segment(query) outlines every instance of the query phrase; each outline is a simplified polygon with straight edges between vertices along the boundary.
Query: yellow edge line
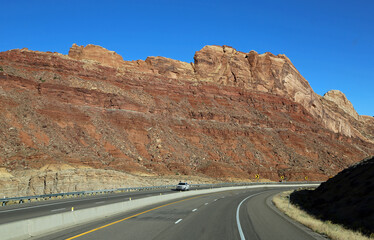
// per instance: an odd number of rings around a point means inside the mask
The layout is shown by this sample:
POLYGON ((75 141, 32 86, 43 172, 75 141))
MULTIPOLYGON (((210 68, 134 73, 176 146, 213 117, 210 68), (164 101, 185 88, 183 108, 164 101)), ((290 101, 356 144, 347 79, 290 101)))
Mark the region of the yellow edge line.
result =
POLYGON ((91 230, 85 232, 75 236, 66 239, 64 240, 69 240, 77 238, 92 232, 102 229, 115 224, 132 218, 143 214, 160 208, 177 203, 193 199, 200 197, 201 196, 198 196, 186 199, 185 199, 170 203, 159 206, 133 215, 116 221, 105 225, 91 230))

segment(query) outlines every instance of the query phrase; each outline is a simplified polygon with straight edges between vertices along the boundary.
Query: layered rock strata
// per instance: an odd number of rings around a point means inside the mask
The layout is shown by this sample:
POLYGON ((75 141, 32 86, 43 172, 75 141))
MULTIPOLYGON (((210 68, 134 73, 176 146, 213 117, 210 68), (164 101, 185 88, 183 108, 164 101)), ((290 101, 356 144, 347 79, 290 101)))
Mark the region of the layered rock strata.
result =
POLYGON ((355 162, 374 153, 374 122, 372 117, 358 115, 343 93, 332 91, 322 97, 316 94, 285 55, 259 54, 255 52, 243 53, 226 46, 207 46, 197 52, 191 64, 161 57, 150 57, 143 61, 125 61, 115 53, 95 45, 81 46, 73 45, 68 55, 21 50, 12 50, 0 53, 0 130, 0 164, 10 173, 32 169, 39 169, 48 164, 68 164, 135 174, 166 175, 202 175, 225 179, 235 178, 245 180, 254 179, 255 173, 266 179, 279 180, 282 175, 288 180, 323 180, 355 162))

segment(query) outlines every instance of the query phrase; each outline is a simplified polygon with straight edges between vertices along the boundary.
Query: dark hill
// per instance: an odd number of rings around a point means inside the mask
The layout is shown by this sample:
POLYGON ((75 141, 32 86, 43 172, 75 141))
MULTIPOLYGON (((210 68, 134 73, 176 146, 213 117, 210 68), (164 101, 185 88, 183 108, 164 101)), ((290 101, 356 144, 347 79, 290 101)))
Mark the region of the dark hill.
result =
POLYGON ((354 230, 358 230, 367 235, 374 233, 374 157, 370 157, 342 171, 334 177, 323 183, 316 190, 304 190, 295 192, 291 194, 291 202, 298 205, 308 212, 321 219, 325 220, 329 220, 335 223, 341 224, 354 230))

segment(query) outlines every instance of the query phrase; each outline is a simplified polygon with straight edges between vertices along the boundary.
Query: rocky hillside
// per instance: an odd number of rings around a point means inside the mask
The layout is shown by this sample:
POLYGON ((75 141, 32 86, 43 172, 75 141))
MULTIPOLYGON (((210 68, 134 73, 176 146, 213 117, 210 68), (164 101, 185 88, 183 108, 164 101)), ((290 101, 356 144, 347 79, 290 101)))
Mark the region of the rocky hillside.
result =
MULTIPOLYGON (((300 180, 306 177, 311 180, 324 180, 363 158, 374 154, 374 117, 359 116, 342 92, 330 91, 323 97, 316 94, 285 55, 259 54, 253 51, 245 54, 227 46, 206 46, 195 54, 194 63, 187 63, 162 57, 149 57, 144 61, 125 61, 116 53, 95 45, 79 46, 73 44, 68 56, 57 53, 32 51, 25 49, 0 52, 0 165, 4 173, 0 179, 6 185, 19 178, 19 174, 27 176, 22 182, 30 194, 42 191, 31 190, 35 176, 27 173, 34 170, 41 171, 46 177, 46 165, 62 166, 66 164, 77 169, 109 170, 120 179, 123 174, 163 176, 170 175, 196 175, 224 179, 252 180, 257 173, 262 178, 279 180, 282 175, 288 180, 300 180)), ((100 175, 82 172, 80 175, 100 184, 100 175)), ((65 187, 54 187, 51 191, 60 191, 65 187)), ((52 186, 60 184, 55 176, 52 186)), ((51 171, 58 176, 60 171, 51 171)))
POLYGON ((374 233, 374 160, 374 156, 360 162, 342 171, 334 177, 323 183, 316 190, 305 190, 294 192, 291 196, 291 201, 299 205, 312 214, 324 220, 329 220, 335 223, 342 224, 352 229, 360 231, 368 235, 374 233))

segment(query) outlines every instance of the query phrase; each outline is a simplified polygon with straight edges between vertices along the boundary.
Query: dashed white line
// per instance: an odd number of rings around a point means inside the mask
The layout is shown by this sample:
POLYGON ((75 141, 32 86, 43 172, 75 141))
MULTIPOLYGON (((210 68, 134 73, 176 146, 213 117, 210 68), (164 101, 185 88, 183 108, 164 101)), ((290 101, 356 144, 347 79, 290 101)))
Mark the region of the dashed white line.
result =
POLYGON ((192 212, 198 211, 197 210, 197 209, 193 209, 192 212))
POLYGON ((217 201, 217 199, 214 199, 214 201, 217 201))
POLYGON ((57 209, 51 210, 51 212, 60 211, 67 209, 65 208, 59 208, 61 209, 57 209))
POLYGON ((177 224, 183 220, 181 219, 180 219, 176 221, 175 224, 177 224))
POLYGON ((105 203, 105 201, 101 201, 99 202, 94 203, 97 204, 105 203))
POLYGON ((205 205, 208 205, 208 203, 205 203, 205 205))

